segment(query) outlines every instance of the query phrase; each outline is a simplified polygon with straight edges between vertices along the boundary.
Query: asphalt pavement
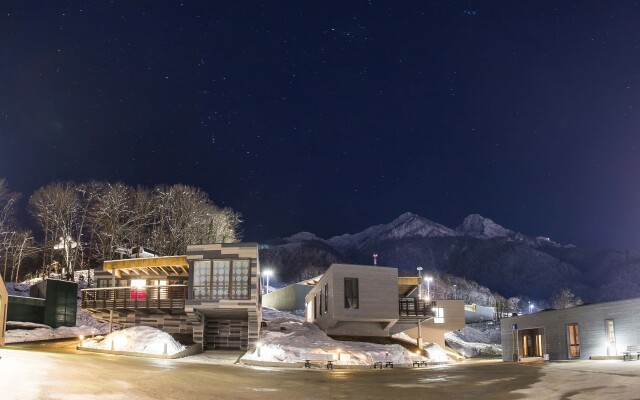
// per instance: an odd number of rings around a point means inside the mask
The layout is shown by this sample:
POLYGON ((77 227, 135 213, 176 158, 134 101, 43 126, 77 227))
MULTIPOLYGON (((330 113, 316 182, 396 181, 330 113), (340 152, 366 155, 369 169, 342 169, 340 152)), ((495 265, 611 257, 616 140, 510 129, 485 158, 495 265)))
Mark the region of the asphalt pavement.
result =
POLYGON ((313 370, 266 368, 141 358, 80 352, 75 350, 76 340, 43 343, 12 345, 0 349, 0 400, 52 399, 107 400, 183 399, 391 399, 518 399, 527 396, 516 391, 529 388, 540 380, 541 365, 506 364, 497 361, 468 363, 417 369, 357 370, 313 370))

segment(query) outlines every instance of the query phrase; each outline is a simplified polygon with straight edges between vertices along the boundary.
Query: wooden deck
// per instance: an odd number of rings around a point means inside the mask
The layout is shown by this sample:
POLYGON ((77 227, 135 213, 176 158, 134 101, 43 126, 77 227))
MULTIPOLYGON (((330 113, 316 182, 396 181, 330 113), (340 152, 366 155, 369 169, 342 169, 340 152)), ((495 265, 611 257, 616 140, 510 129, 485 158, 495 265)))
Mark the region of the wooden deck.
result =
POLYGON ((94 310, 184 310, 187 293, 187 285, 167 285, 165 286, 125 287, 118 287, 83 289, 81 292, 81 305, 83 309, 94 310))

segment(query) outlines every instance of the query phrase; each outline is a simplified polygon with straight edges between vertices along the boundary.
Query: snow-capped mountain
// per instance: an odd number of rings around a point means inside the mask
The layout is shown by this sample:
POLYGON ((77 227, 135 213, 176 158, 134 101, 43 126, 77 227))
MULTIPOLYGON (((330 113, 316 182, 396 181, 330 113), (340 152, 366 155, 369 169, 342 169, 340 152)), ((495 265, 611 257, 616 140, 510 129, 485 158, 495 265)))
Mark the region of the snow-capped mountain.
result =
POLYGON ((261 262, 277 268, 282 279, 289 280, 303 279, 321 274, 332 262, 372 264, 372 253, 377 253, 379 265, 392 266, 412 272, 417 266, 436 271, 473 280, 506 296, 525 295, 534 298, 549 298, 557 289, 569 287, 587 301, 599 301, 635 297, 640 291, 640 253, 626 251, 581 249, 571 245, 560 245, 545 237, 533 237, 508 229, 485 217, 475 214, 468 215, 457 228, 453 229, 412 213, 405 213, 389 223, 376 225, 354 234, 346 234, 325 239, 308 232, 302 232, 283 239, 270 240, 261 250, 261 262))
POLYGON ((456 231, 479 238, 511 237, 515 236, 515 232, 505 228, 488 218, 483 217, 478 214, 471 214, 464 219, 461 225, 456 228, 456 231))

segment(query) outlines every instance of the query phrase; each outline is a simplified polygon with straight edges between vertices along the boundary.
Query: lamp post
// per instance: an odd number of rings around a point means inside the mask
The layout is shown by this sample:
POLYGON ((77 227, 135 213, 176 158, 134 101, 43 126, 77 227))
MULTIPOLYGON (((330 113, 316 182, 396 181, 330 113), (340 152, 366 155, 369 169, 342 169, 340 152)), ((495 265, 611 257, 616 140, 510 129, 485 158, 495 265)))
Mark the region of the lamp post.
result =
POLYGON ((454 296, 454 300, 457 300, 457 286, 455 283, 453 286, 454 296))
POLYGON ((428 283, 427 284, 427 300, 429 301, 431 300, 430 295, 430 284, 433 280, 434 279, 430 276, 426 276, 425 278, 424 276, 424 282, 428 283))
POLYGON ((533 314, 532 313, 534 307, 534 304, 529 301, 529 314, 533 314))
POLYGON ((418 265, 417 269, 420 280, 418 296, 419 299, 422 299, 422 273, 423 267, 419 266, 418 265))
POLYGON ((271 270, 266 270, 264 271, 263 272, 263 276, 267 277, 266 278, 266 283, 265 294, 268 294, 269 292, 269 277, 273 275, 273 271, 271 270))

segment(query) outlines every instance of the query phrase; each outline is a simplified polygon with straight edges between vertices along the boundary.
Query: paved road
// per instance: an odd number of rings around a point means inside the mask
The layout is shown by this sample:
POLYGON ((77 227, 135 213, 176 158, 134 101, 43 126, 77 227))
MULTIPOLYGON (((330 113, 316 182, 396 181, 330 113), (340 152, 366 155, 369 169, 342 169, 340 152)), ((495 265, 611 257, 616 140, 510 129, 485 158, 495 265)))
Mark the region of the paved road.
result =
POLYGON ((367 370, 311 370, 244 367, 169 360, 146 359, 76 352, 74 340, 42 344, 11 345, 0 349, 0 400, 59 399, 82 400, 105 399, 109 400, 188 399, 384 399, 516 399, 523 398, 546 399, 616 399, 637 398, 640 391, 640 362, 564 362, 532 365, 511 364, 498 362, 476 362, 423 369, 367 370))

